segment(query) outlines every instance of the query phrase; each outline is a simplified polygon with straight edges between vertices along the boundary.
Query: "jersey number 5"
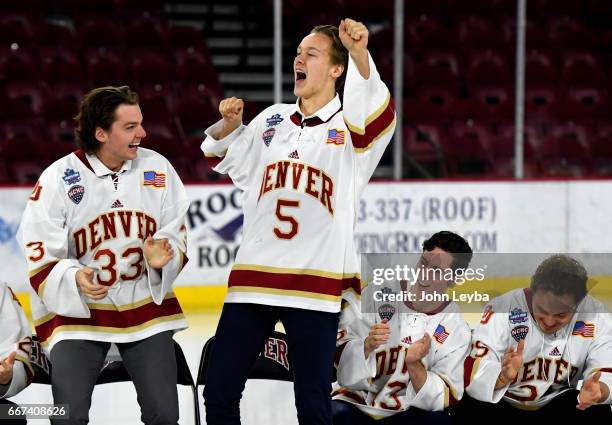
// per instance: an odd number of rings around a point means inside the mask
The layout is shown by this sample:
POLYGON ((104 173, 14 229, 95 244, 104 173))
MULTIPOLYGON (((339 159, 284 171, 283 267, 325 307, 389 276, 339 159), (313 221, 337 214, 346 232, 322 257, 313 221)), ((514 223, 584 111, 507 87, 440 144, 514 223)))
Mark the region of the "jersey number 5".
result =
POLYGON ((289 226, 289 231, 284 231, 278 227, 274 227, 273 231, 276 236, 281 239, 292 239, 298 232, 299 228, 299 224, 293 216, 283 214, 281 210, 284 207, 299 207, 300 203, 296 200, 292 200, 278 199, 276 209, 276 215, 279 221, 287 223, 289 226))

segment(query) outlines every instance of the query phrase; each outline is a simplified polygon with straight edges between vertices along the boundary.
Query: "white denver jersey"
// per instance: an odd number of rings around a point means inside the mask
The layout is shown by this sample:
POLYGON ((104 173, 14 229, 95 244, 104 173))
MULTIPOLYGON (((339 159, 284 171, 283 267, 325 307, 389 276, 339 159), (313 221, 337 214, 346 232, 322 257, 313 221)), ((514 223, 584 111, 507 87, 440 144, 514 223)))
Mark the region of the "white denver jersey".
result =
POLYGON ((0 390, 0 398, 8 398, 17 394, 27 386, 31 381, 33 376, 33 371, 29 360, 32 340, 31 339, 31 330, 28 321, 20 304, 9 286, 0 280, 0 361, 4 360, 11 352, 16 352, 16 360, 13 366, 13 377, 4 393, 0 390))
POLYGON ((363 80, 351 58, 348 65, 342 105, 338 95, 311 117, 303 117, 297 104, 278 104, 268 107, 247 126, 242 126, 220 141, 211 137, 222 128, 222 120, 208 129, 201 149, 216 171, 229 174, 235 185, 244 191, 243 205, 244 215, 243 240, 229 278, 226 302, 242 302, 292 307, 331 312, 339 312, 341 295, 358 298, 360 291, 359 265, 353 240, 353 234, 360 195, 371 176, 392 136, 395 125, 395 114, 389 92, 369 56, 370 78, 363 80))
MULTIPOLYGON (((553 334, 544 334, 531 314, 531 289, 515 289, 493 300, 485 309, 482 319, 473 332, 473 349, 465 364, 466 390, 470 396, 482 401, 497 403, 502 399, 518 408, 533 410, 545 405, 562 392, 577 387, 578 381, 598 371, 602 372, 600 381, 612 388, 612 319, 603 304, 588 295, 582 300, 569 324, 553 334), (501 359, 508 348, 515 349, 521 339, 525 340, 522 366, 515 381, 495 391, 495 384, 501 370, 501 359)), ((612 402, 612 397, 605 402, 612 402)))
POLYGON ((32 310, 37 336, 48 353, 56 342, 66 339, 85 339, 112 342, 130 342, 143 339, 166 330, 177 330, 188 327, 171 286, 186 263, 186 230, 184 219, 189 203, 182 182, 168 161, 157 153, 140 147, 137 159, 125 162, 120 171, 114 174, 95 156, 76 151, 56 161, 43 172, 31 195, 22 219, 19 234, 27 260, 31 285, 35 293, 32 297, 32 310), (156 238, 168 238, 175 256, 160 272, 149 268, 142 251, 143 241, 150 235, 156 238), (95 270, 94 283, 110 286, 105 299, 94 301, 81 294, 76 284, 75 273, 85 265, 95 270))
POLYGON ((470 342, 470 330, 456 304, 452 302, 438 308, 437 312, 427 314, 415 312, 394 314, 389 321, 391 332, 389 341, 370 354, 366 360, 364 353, 364 342, 371 328, 378 321, 374 313, 359 313, 353 305, 344 309, 341 319, 336 357, 338 382, 332 393, 333 398, 354 404, 363 412, 377 419, 383 418, 408 409, 412 406, 429 411, 438 411, 455 404, 463 396, 463 363, 469 352, 470 342), (423 330, 431 336, 431 345, 429 353, 421 360, 427 371, 426 382, 418 392, 413 388, 408 371, 404 363, 406 348, 400 344, 401 340, 412 342, 423 336, 423 330), (418 337, 411 338, 409 327, 401 327, 407 322, 412 322, 415 328, 421 328, 418 337))

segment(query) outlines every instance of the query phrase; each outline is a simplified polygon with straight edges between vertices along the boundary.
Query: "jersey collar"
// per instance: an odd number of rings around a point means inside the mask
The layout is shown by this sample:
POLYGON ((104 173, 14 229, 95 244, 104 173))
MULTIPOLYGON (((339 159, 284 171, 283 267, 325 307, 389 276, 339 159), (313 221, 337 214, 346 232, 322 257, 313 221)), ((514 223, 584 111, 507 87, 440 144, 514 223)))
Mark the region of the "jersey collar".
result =
POLYGON ((132 161, 130 160, 124 161, 124 162, 121 168, 118 172, 115 172, 106 167, 99 159, 95 154, 85 154, 85 158, 89 163, 93 172, 99 177, 102 177, 111 174, 117 173, 121 173, 131 169, 132 161))
POLYGON ((301 111, 299 105, 299 97, 297 100, 295 106, 295 110, 290 117, 291 121, 296 125, 304 127, 305 126, 310 127, 322 124, 327 122, 342 109, 342 107, 338 93, 336 96, 328 103, 311 116, 305 117, 301 111))

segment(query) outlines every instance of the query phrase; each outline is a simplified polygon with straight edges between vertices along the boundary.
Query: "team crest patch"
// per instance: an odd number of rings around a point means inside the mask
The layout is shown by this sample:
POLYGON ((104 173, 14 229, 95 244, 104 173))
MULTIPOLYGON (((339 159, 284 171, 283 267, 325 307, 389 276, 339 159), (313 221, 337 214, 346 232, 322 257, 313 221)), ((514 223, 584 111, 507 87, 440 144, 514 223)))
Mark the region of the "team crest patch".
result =
POLYGON ((267 128, 268 127, 273 127, 277 125, 284 120, 281 118, 280 114, 275 114, 270 117, 266 119, 267 128))
POLYGON ((520 325, 515 327, 511 330, 511 334, 512 336, 517 342, 525 339, 529 331, 529 327, 524 325, 520 325))
POLYGON ((344 145, 345 143, 345 132, 344 130, 334 129, 330 129, 329 131, 328 129, 328 134, 326 142, 328 144, 340 145, 344 145))
POLYGON ((263 138, 264 143, 267 147, 269 146, 275 134, 276 129, 272 127, 264 131, 262 135, 262 140, 263 138))
POLYGON ((81 201, 84 195, 85 190, 83 186, 77 185, 72 187, 71 187, 68 192, 68 196, 75 204, 79 204, 81 201))
POLYGON ((511 310, 509 317, 509 321, 513 324, 523 323, 523 322, 527 321, 528 314, 524 311, 519 308, 514 308, 516 309, 511 310))
POLYGON ((80 173, 72 169, 69 168, 64 171, 64 175, 62 178, 65 184, 67 185, 71 185, 75 184, 80 181, 81 181, 80 174, 80 173))
POLYGON ((392 318, 396 311, 395 307, 389 304, 384 304, 378 307, 378 313, 381 319, 385 319, 388 321, 392 318))

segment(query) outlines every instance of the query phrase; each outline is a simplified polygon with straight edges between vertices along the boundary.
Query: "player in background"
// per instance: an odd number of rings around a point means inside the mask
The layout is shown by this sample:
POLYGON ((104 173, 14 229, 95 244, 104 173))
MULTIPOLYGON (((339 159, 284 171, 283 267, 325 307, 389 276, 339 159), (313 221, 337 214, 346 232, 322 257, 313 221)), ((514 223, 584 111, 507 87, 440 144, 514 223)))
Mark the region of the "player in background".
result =
MULTIPOLYGON (((34 373, 29 360, 32 340, 30 326, 23 310, 19 302, 9 286, 5 283, 0 281, 0 400, 0 405, 13 404, 8 398, 16 395, 26 387, 31 381, 34 373)), ((9 425, 25 424, 28 422, 24 419, 4 419, 0 422, 9 425)))
POLYGON ((76 140, 80 149, 56 161, 43 172, 31 195, 21 222, 19 237, 27 259, 32 294, 32 309, 37 335, 52 362, 52 390, 55 403, 69 405, 70 421, 58 420, 60 424, 87 424, 92 393, 97 377, 111 343, 116 343, 126 368, 135 384, 144 424, 176 424, 179 418, 176 382, 176 364, 172 334, 188 326, 171 286, 186 262, 186 231, 184 219, 189 203, 181 180, 169 162, 156 152, 140 147, 146 135, 136 93, 125 87, 98 87, 84 97, 77 118, 76 140))
POLYGON ((338 28, 329 25, 316 27, 300 43, 293 63, 295 80, 294 93, 298 98, 296 104, 278 104, 268 107, 246 126, 242 124, 243 101, 235 98, 224 99, 219 106, 222 119, 206 130, 207 137, 201 147, 216 171, 229 174, 235 185, 244 191, 243 205, 244 213, 243 241, 229 277, 228 290, 211 355, 204 392, 207 422, 211 424, 240 424, 239 403, 249 370, 277 321, 281 320, 287 333, 295 376, 296 405, 300 424, 331 424, 331 380, 341 296, 357 299, 360 293, 359 265, 353 238, 357 205, 362 191, 369 180, 392 136, 395 125, 395 114, 388 89, 381 80, 367 48, 369 31, 362 23, 344 18, 338 28), (343 104, 337 92, 343 89, 343 104))
POLYGON ((463 423, 470 424, 485 417, 503 418, 504 423, 531 423, 542 420, 552 424, 582 419, 589 423, 609 423, 612 419, 610 389, 612 385, 612 320, 602 303, 587 294, 587 272, 580 263, 566 255, 554 255, 540 264, 532 278, 530 288, 513 290, 495 299, 486 307, 481 320, 473 332, 473 348, 465 364, 465 377, 468 396, 459 411, 463 423))
MULTIPOLYGON (((355 424, 376 424, 382 418, 381 424, 419 423, 443 424, 450 423, 450 416, 445 409, 456 404, 463 394, 463 362, 469 352, 470 342, 470 329, 455 302, 438 300, 421 301, 421 294, 446 294, 449 287, 454 285, 455 281, 436 278, 433 274, 419 280, 412 285, 402 284, 403 289, 415 294, 415 302, 405 301, 407 310, 396 312, 392 306, 378 313, 357 311, 354 306, 347 306, 343 311, 339 333, 337 355, 338 383, 333 392, 332 408, 334 416, 334 425, 355 424)), ((433 235, 423 243, 423 253, 416 267, 431 270, 458 270, 467 268, 473 254, 470 246, 460 235, 447 231, 441 231, 433 235)))

